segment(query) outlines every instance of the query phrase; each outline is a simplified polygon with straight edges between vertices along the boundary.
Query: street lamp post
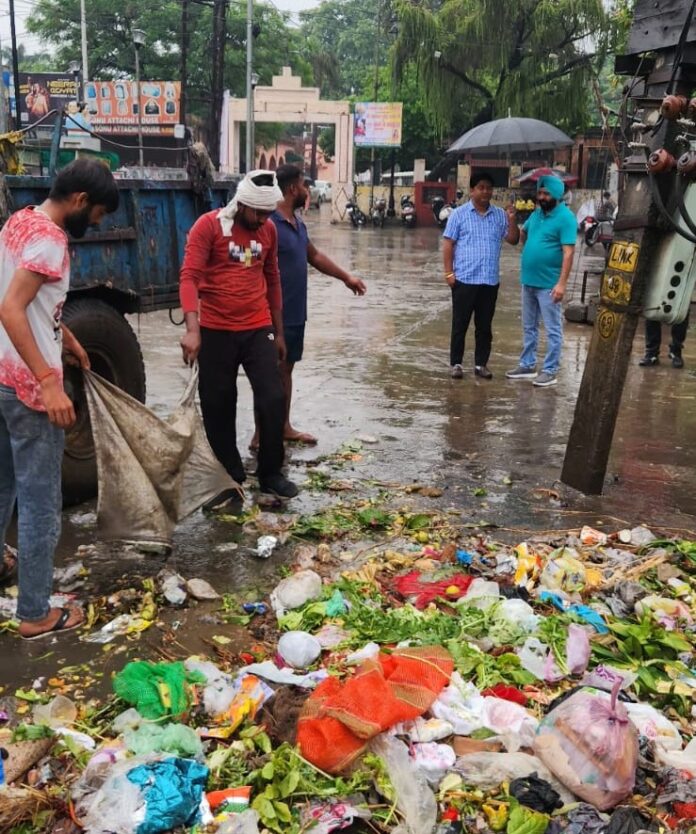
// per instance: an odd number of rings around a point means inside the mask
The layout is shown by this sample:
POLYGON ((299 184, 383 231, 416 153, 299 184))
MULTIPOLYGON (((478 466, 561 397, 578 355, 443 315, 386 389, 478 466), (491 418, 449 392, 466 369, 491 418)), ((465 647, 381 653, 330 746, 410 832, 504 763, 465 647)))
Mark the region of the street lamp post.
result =
POLYGON ((140 76, 140 49, 145 43, 145 31, 135 28, 132 32, 132 37, 135 50, 135 68, 136 80, 137 102, 138 128, 138 146, 139 158, 140 176, 144 178, 144 156, 143 137, 142 114, 142 102, 140 76))
POLYGON ((246 169, 251 171, 255 165, 255 153, 256 149, 255 132, 255 90, 259 81, 259 75, 255 72, 251 72, 251 103, 250 114, 251 118, 250 125, 250 139, 251 157, 246 169))
POLYGON ((80 80, 79 78, 81 70, 81 65, 79 61, 74 60, 69 63, 68 70, 73 77, 75 85, 75 101, 79 107, 82 101, 82 92, 80 88, 80 80))

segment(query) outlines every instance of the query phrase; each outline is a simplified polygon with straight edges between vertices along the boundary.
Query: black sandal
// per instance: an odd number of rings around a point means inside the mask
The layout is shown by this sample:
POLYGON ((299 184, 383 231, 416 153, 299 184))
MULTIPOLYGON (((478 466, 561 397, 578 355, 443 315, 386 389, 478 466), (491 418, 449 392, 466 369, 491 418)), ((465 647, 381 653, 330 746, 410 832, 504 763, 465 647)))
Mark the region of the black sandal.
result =
POLYGON ((20 636, 23 640, 30 641, 41 639, 57 632, 69 632, 77 629, 83 626, 85 621, 83 616, 79 622, 66 628, 66 624, 75 609, 63 607, 59 616, 55 624, 50 629, 31 636, 26 637, 20 634, 20 636))

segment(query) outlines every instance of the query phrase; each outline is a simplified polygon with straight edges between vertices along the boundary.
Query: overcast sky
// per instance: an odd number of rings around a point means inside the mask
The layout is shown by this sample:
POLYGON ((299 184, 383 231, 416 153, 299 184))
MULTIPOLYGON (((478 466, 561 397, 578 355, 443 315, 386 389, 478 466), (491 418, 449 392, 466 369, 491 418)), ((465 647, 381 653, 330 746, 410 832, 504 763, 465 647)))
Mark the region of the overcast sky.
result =
MULTIPOLYGON (((35 52, 41 48, 40 40, 27 32, 26 20, 31 14, 32 8, 37 0, 15 0, 17 34, 19 43, 23 43, 29 52, 35 52)), ((300 11, 313 8, 319 5, 320 0, 273 0, 272 4, 282 11, 288 11, 295 14, 300 11)), ((10 45, 10 27, 8 7, 8 0, 0 0, 0 37, 3 47, 10 45)), ((88 39, 90 34, 88 29, 88 39)))

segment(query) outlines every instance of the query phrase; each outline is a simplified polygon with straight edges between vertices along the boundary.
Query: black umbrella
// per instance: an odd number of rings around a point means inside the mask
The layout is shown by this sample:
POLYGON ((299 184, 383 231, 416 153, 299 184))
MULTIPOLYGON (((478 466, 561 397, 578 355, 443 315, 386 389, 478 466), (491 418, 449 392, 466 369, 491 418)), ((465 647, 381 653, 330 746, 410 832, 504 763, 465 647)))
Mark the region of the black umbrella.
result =
POLYGON ((561 148, 574 145, 574 141, 562 131, 549 123, 535 119, 519 117, 508 117, 489 122, 478 126, 465 133, 449 147, 448 153, 478 152, 483 150, 499 153, 524 153, 540 150, 561 148))

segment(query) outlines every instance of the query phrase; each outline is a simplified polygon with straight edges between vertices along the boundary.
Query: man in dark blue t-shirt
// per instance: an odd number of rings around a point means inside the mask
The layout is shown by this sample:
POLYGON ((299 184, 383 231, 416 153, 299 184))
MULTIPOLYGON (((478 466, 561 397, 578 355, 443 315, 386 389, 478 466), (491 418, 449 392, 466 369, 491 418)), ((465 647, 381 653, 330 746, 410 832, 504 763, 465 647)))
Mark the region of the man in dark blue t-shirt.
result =
MULTIPOLYGON (((351 275, 314 246, 308 236, 307 228, 297 211, 307 205, 308 191, 303 172, 293 164, 283 164, 276 171, 277 180, 284 197, 271 217, 278 231, 278 256, 283 298, 283 323, 288 356, 280 365, 286 396, 286 416, 284 440, 309 445, 316 445, 317 439, 313 435, 295 429, 290 422, 290 411, 292 395, 292 376, 294 365, 302 358, 305 326, 307 314, 308 264, 323 273, 341 281, 356 295, 365 295, 366 285, 362 280, 351 275)), ((255 434, 250 448, 255 449, 259 440, 255 434)))

